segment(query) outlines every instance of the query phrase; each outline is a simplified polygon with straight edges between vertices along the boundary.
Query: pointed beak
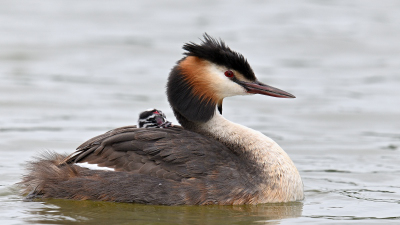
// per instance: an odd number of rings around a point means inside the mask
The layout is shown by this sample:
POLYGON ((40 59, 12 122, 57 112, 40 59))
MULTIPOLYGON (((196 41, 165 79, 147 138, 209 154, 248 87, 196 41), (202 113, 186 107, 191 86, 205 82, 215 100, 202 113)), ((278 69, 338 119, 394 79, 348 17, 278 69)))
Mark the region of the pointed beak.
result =
POLYGON ((269 95, 270 96, 282 98, 295 98, 295 96, 289 93, 279 89, 262 83, 258 81, 253 82, 249 82, 240 81, 236 82, 238 83, 246 89, 248 93, 255 94, 269 95))

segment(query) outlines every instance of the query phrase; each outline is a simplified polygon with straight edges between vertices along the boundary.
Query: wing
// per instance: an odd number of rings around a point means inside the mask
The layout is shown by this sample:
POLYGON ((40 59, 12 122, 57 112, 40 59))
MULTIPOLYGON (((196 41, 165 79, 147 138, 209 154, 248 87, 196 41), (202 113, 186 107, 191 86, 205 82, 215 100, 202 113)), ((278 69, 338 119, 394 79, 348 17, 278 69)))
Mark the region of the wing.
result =
POLYGON ((226 146, 215 140, 193 132, 185 130, 179 126, 175 126, 171 128, 137 128, 133 126, 115 129, 91 139, 79 146, 76 152, 65 159, 64 162, 69 163, 78 163, 85 162, 101 166, 113 168, 117 171, 123 171, 131 173, 146 174, 155 177, 179 181, 185 178, 198 178, 210 175, 221 167, 235 168, 235 162, 237 162, 237 156, 233 154, 226 146))

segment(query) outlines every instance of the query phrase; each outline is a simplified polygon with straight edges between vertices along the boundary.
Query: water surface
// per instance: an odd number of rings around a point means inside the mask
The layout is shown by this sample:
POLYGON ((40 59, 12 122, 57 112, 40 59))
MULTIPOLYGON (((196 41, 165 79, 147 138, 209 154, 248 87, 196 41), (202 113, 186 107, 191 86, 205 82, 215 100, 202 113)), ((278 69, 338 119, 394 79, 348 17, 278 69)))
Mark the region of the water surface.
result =
POLYGON ((108 2, 90 1, 1 1, 0 7, 0 217, 3 224, 190 224, 400 224, 400 100, 400 1, 298 1, 294 2, 270 1, 160 1, 134 2, 121 0, 108 2), (164 111, 172 122, 176 123, 167 101, 164 88, 167 76, 174 63, 182 57, 181 44, 190 41, 198 42, 203 32, 222 38, 233 48, 246 56, 260 80, 294 94, 297 99, 279 99, 262 96, 233 97, 224 100, 224 116, 233 121, 260 131, 277 141, 289 154, 299 170, 304 182, 306 199, 302 202, 251 206, 176 206, 170 207, 84 201, 56 200, 25 202, 14 185, 24 172, 25 162, 42 151, 49 150, 70 153, 81 143, 94 136, 113 128, 136 123, 137 113, 148 108, 158 108, 164 111))

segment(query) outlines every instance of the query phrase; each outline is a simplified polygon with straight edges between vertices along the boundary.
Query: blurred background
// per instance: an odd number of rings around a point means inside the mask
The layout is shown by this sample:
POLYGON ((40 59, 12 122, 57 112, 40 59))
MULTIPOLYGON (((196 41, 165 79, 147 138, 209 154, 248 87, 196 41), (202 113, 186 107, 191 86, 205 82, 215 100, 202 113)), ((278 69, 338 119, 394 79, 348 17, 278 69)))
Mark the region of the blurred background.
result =
POLYGON ((35 1, 3 0, 0 4, 0 220, 4 224, 44 223, 51 224, 97 224, 124 223, 136 219, 137 224, 173 224, 177 221, 184 223, 229 224, 304 224, 367 224, 398 223, 400 219, 400 30, 400 1, 331 0, 267 1, 256 0, 152 1, 92 1, 39 0, 35 1), (23 202, 14 184, 21 179, 26 161, 46 150, 70 153, 81 143, 94 136, 114 128, 136 123, 139 112, 149 108, 160 108, 173 123, 177 123, 168 104, 165 92, 166 79, 171 68, 183 55, 182 44, 189 42, 198 43, 205 32, 226 42, 232 49, 241 53, 247 58, 260 81, 297 95, 295 99, 279 99, 262 96, 248 96, 228 98, 224 102, 224 116, 233 121, 260 131, 277 141, 289 154, 302 175, 307 198, 301 203, 235 207, 161 207, 126 204, 98 203, 53 200, 49 201, 23 202))

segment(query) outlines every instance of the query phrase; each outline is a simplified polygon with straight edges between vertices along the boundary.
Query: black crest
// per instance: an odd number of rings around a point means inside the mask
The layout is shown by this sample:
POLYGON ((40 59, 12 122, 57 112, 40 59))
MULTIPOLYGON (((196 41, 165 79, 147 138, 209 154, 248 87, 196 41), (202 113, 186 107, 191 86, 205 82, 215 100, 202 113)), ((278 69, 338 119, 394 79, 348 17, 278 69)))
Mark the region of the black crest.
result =
POLYGON ((195 56, 209 61, 221 66, 224 66, 230 69, 236 70, 242 74, 248 79, 252 81, 257 80, 252 69, 247 61, 242 54, 236 52, 232 50, 221 40, 218 41, 217 39, 213 38, 206 33, 203 36, 204 39, 201 44, 196 44, 192 42, 188 43, 183 46, 183 49, 187 51, 184 55, 191 56, 195 56))

